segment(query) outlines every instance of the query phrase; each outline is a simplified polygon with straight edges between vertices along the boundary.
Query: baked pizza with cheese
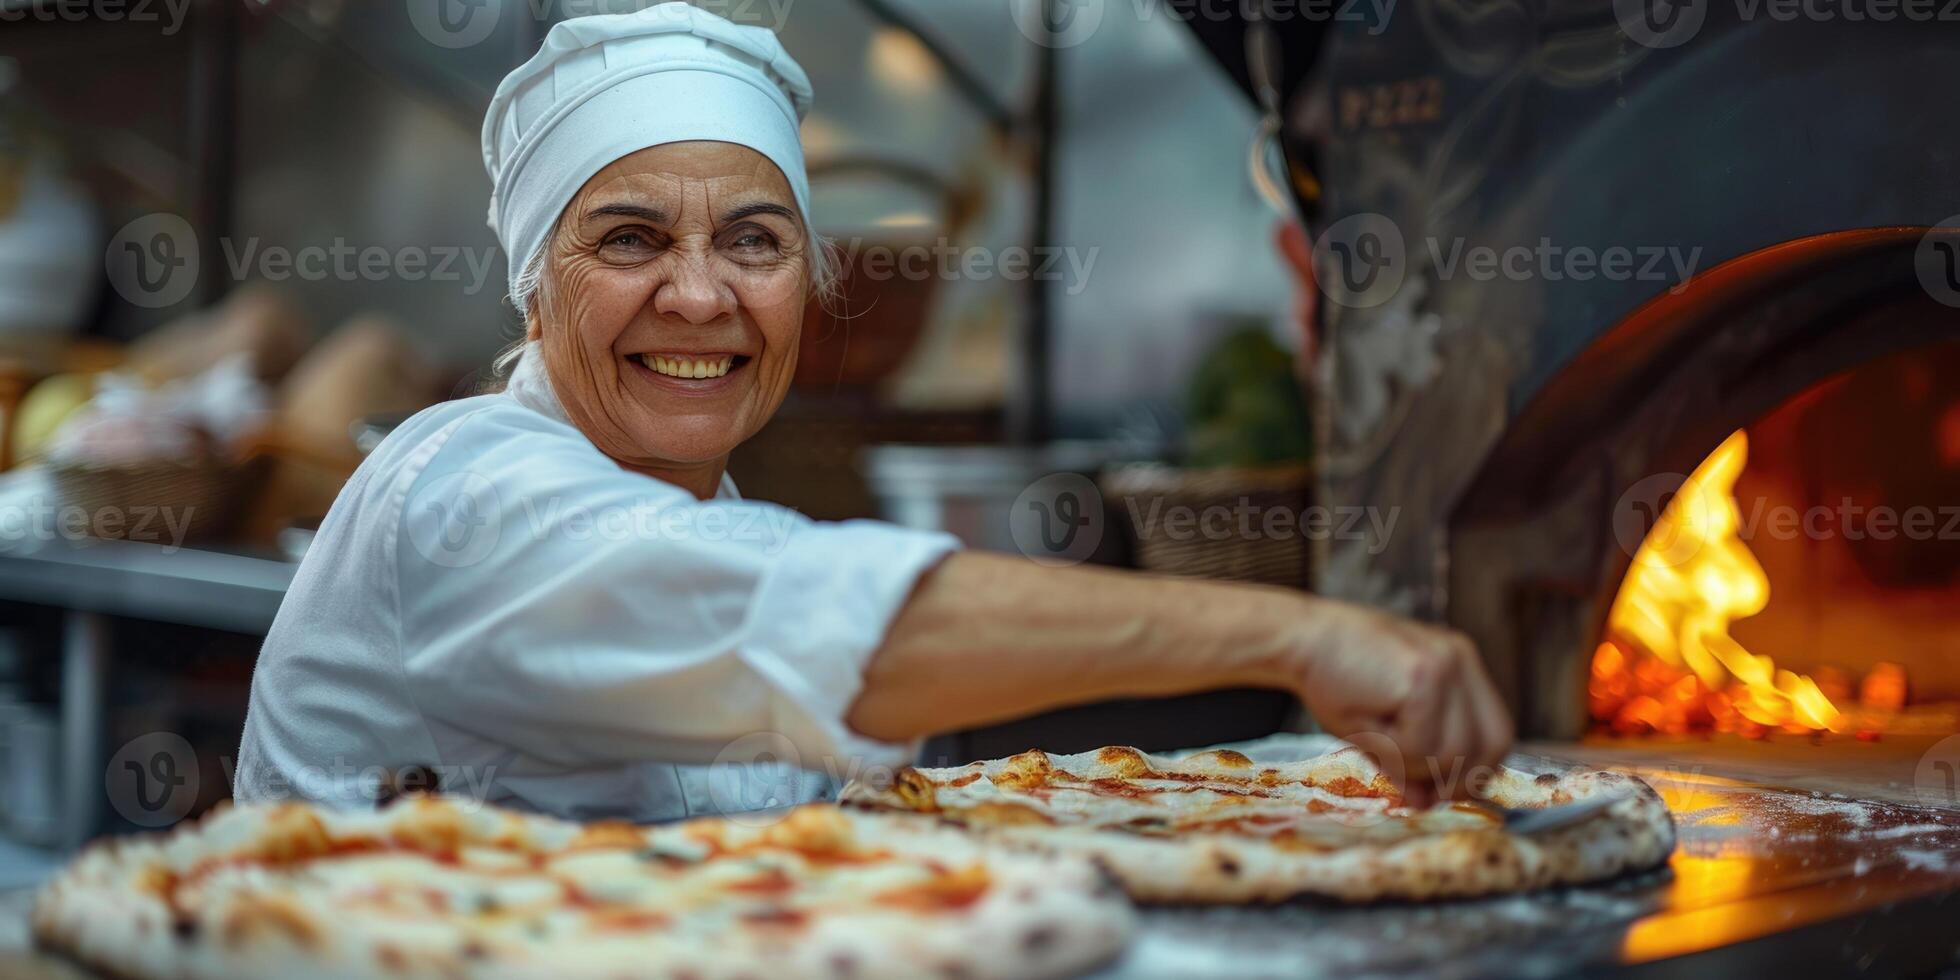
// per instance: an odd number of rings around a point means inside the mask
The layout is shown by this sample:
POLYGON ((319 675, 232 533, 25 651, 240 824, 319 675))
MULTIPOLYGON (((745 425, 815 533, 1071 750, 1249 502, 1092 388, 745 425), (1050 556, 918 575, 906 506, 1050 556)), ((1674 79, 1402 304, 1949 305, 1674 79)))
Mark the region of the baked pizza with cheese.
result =
POLYGON ((1012 851, 913 817, 848 812, 825 804, 797 808, 773 823, 708 819, 657 827, 560 821, 437 797, 413 797, 376 812, 338 812, 296 803, 231 807, 164 835, 116 840, 91 847, 39 893, 32 919, 37 942, 118 976, 134 978, 691 978, 1057 977, 1078 973, 1114 955, 1125 941, 1133 916, 1124 894, 1087 860, 1012 851))
POLYGON ((1302 761, 1261 764, 1234 750, 1210 751, 1183 758, 1156 757, 1125 746, 1072 755, 1052 755, 1038 750, 954 768, 907 768, 882 783, 856 782, 846 787, 840 801, 857 808, 930 814, 993 839, 1034 845, 1100 862, 1138 901, 1220 903, 1275 901, 1310 895, 1348 901, 1466 897, 1598 880, 1659 865, 1673 850, 1674 829, 1667 807, 1651 787, 1633 776, 1599 771, 1531 774, 1501 767, 1479 793, 1504 808, 1542 808, 1608 794, 1619 798, 1582 822, 1530 835, 1511 833, 1493 809, 1464 802, 1412 809, 1368 755, 1351 745, 1302 761))

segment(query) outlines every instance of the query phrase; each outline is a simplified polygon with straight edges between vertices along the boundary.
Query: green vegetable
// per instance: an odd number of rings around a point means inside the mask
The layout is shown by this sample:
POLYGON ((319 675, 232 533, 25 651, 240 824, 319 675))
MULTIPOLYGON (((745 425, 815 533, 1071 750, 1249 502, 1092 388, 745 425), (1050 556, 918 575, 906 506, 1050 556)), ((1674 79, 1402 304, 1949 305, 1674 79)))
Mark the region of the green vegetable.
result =
POLYGON ((1199 468, 1271 466, 1308 460, 1312 452, 1311 433, 1305 400, 1293 374, 1292 355, 1277 345, 1263 329, 1245 328, 1227 335, 1206 355, 1192 377, 1187 395, 1186 465, 1199 468))

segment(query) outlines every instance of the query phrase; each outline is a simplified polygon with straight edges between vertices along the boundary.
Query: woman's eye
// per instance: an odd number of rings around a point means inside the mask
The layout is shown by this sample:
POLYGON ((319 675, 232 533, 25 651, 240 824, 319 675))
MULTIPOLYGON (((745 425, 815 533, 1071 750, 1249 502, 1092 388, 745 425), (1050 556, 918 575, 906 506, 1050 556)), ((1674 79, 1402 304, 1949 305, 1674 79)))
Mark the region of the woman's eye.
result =
POLYGON ((753 252, 772 250, 776 247, 776 240, 774 236, 760 230, 745 230, 736 234, 730 241, 730 247, 740 251, 753 252))
POLYGON ((621 247, 638 247, 645 244, 645 238, 640 233, 632 231, 616 233, 605 241, 608 246, 621 247))

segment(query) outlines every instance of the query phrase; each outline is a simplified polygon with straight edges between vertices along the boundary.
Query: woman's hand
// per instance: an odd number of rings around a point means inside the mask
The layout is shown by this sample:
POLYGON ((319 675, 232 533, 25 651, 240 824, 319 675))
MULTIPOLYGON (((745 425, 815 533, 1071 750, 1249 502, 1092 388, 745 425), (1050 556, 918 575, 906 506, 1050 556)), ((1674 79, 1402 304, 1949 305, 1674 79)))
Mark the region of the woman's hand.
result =
POLYGON ((1346 604, 1319 601, 1305 625, 1298 657, 1302 674, 1297 689, 1317 721, 1331 733, 1347 738, 1374 756, 1414 805, 1423 806, 1438 798, 1463 797, 1477 788, 1507 752, 1513 737, 1512 724, 1472 642, 1462 634, 1346 604))

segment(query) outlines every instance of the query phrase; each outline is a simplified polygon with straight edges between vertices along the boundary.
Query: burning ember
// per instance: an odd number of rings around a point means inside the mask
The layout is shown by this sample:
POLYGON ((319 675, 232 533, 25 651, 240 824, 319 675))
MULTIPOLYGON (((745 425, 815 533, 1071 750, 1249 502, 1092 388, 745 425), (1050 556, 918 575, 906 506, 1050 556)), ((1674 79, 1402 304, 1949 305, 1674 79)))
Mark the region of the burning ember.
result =
POLYGON ((1747 436, 1737 430, 1684 481, 1640 546, 1609 614, 1605 642, 1595 651, 1589 684, 1590 713, 1617 733, 1732 731, 1759 737, 1773 727, 1802 732, 1843 729, 1844 716, 1811 677, 1776 668, 1770 657, 1751 653, 1729 633, 1731 623, 1762 611, 1769 599, 1769 579, 1738 532, 1740 517, 1732 489, 1747 460, 1747 436))

